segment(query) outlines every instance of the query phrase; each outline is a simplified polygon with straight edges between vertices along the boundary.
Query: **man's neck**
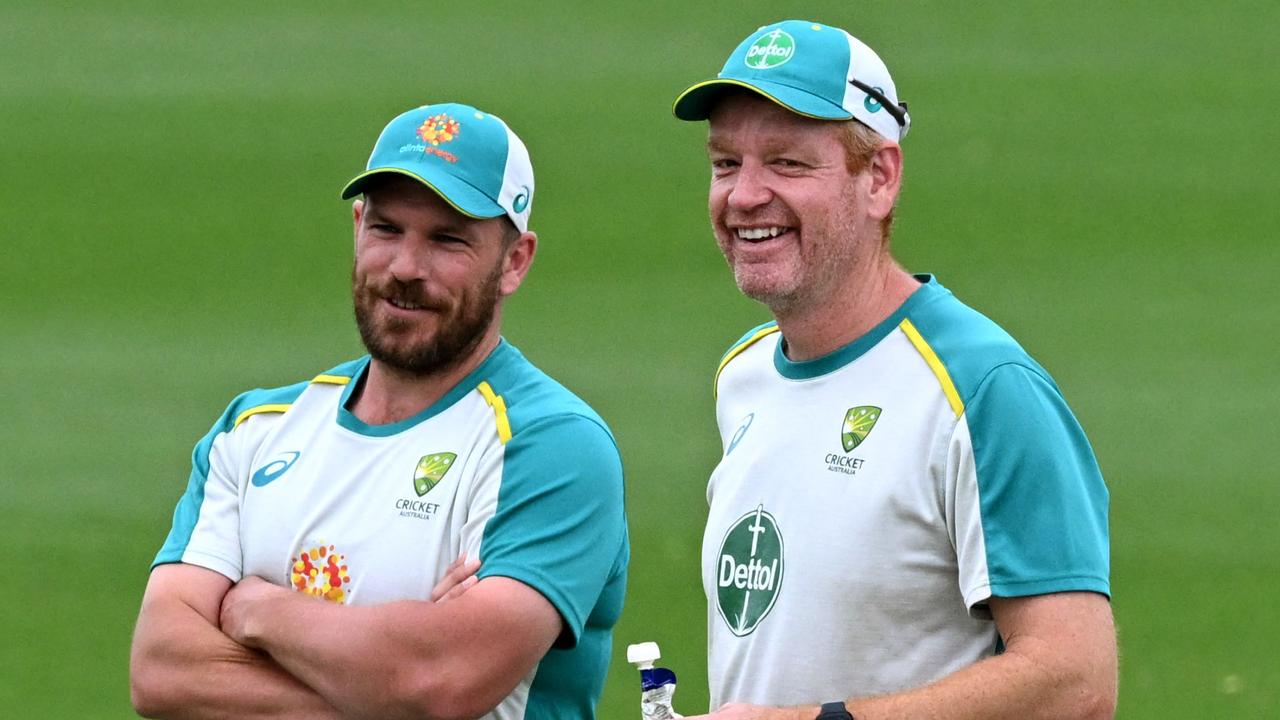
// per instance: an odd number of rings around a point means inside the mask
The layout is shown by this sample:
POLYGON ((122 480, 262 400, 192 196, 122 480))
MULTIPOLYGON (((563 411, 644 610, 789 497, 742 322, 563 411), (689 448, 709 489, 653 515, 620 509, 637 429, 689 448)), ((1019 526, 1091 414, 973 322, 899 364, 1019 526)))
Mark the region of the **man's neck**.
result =
POLYGON ((487 358, 500 342, 499 326, 495 323, 477 345, 463 360, 437 372, 425 375, 407 373, 388 366, 375 359, 371 360, 366 377, 349 409, 356 418, 369 425, 384 425, 399 422, 418 414, 442 398, 487 358))
POLYGON ((791 312, 775 314, 786 345, 786 356, 793 361, 805 361, 824 356, 855 341, 891 315, 920 287, 920 283, 886 255, 882 263, 871 271, 863 282, 850 283, 828 297, 791 312))

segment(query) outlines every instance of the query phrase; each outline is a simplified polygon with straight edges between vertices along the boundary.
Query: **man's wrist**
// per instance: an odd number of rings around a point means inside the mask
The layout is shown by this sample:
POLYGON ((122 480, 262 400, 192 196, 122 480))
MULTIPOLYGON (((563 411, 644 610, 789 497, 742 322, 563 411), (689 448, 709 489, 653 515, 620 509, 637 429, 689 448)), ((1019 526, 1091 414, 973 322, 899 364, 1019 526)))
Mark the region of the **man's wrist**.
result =
POLYGON ((817 717, 821 710, 820 705, 806 705, 795 709, 796 713, 793 715, 788 715, 786 720, 813 720, 817 717))

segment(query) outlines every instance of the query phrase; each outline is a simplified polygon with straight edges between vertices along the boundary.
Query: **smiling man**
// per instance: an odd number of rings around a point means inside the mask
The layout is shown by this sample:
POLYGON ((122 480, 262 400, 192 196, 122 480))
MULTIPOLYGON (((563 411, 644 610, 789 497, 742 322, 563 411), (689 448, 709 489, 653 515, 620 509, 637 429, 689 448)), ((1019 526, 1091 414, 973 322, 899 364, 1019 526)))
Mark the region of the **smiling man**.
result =
POLYGON ((889 235, 903 174, 902 141, 911 120, 884 63, 869 47, 839 28, 794 19, 758 29, 738 46, 715 79, 693 86, 677 99, 673 111, 681 120, 709 120, 710 214, 714 234, 742 292, 768 306, 776 320, 751 330, 727 351, 716 374, 717 415, 725 452, 708 485, 709 515, 703 542, 703 581, 708 603, 709 671, 714 720, 1109 717, 1114 711, 1117 659, 1109 595, 1108 493, 1086 438, 1048 373, 995 323, 960 302, 932 276, 908 274, 890 254, 889 235))
POLYGON ((355 253, 352 281, 356 321, 369 354, 290 387, 250 391, 236 398, 194 451, 192 474, 174 515, 173 527, 154 563, 134 637, 131 664, 132 701, 141 714, 154 717, 593 718, 608 664, 612 628, 621 610, 629 554, 619 454, 608 427, 586 404, 537 369, 500 336, 503 301, 520 286, 534 258, 538 238, 527 229, 535 182, 525 146, 501 119, 465 105, 440 103, 407 111, 385 127, 364 171, 345 187, 343 198, 353 198, 355 253))

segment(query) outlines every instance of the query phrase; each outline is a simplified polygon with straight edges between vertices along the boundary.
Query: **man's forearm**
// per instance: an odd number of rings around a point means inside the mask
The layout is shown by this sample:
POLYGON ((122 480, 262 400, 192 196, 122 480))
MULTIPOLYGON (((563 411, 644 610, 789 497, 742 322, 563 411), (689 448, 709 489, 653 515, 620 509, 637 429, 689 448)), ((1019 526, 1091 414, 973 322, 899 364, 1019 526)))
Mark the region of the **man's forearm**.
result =
POLYGON ((1031 653, 1008 651, 1001 655, 989 658, 920 688, 884 696, 854 699, 847 703, 851 711, 859 720, 924 717, 952 720, 1023 720, 1075 718, 1111 718, 1114 712, 1115 692, 1114 683, 1099 683, 1087 676, 1088 670, 1045 661, 1031 653))
POLYGON ((222 608, 223 627, 232 638, 269 653, 285 670, 316 691, 347 717, 475 717, 490 711, 517 686, 550 647, 560 629, 560 619, 554 608, 533 589, 506 578, 489 578, 447 603, 408 600, 368 606, 340 606, 272 586, 256 579, 247 579, 230 592, 222 608))
POLYGON ((147 602, 140 618, 131 656, 131 699, 140 716, 161 718, 322 718, 339 717, 335 710, 319 695, 285 671, 268 657, 234 642, 189 606, 175 599, 147 602))

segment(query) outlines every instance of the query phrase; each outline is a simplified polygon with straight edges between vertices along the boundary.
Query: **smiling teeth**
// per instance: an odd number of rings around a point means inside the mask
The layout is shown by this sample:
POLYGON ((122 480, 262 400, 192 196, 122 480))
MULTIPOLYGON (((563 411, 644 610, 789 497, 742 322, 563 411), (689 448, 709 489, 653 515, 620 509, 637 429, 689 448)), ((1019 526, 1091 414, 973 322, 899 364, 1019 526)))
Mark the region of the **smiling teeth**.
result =
POLYGON ((395 299, 389 299, 389 302, 395 306, 402 309, 415 310, 422 309, 424 306, 395 299))
POLYGON ((737 234, 739 238, 749 240, 757 240, 774 237, 786 231, 786 228, 776 227, 764 228, 741 228, 737 229, 737 234))

